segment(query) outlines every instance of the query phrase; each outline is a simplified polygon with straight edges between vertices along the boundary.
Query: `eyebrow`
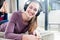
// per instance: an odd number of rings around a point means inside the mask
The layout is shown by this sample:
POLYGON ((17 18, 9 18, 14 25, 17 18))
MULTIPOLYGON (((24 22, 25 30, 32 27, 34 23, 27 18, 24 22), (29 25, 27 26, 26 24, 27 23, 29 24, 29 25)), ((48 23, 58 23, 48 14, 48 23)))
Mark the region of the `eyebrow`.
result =
MULTIPOLYGON (((37 9, 38 8, 34 8, 35 12, 37 9)), ((33 5, 29 6, 33 8, 33 5)))

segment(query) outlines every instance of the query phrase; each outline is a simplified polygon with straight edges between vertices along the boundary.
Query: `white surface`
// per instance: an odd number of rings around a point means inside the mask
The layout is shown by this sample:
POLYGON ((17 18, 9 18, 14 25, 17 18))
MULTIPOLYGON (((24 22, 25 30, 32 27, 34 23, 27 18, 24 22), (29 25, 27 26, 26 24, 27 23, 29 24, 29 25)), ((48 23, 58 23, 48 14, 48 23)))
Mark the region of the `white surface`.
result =
POLYGON ((54 34, 52 32, 43 30, 43 29, 38 27, 35 31, 40 37, 42 40, 54 40, 54 34))
POLYGON ((12 13, 8 13, 8 20, 10 20, 12 13))
POLYGON ((60 32, 55 32, 54 35, 54 40, 60 40, 60 32))
POLYGON ((13 40, 11 39, 10 39, 0 38, 0 40, 13 40))
POLYGON ((54 10, 50 11, 50 13, 48 13, 48 22, 51 23, 60 23, 60 10, 54 10))

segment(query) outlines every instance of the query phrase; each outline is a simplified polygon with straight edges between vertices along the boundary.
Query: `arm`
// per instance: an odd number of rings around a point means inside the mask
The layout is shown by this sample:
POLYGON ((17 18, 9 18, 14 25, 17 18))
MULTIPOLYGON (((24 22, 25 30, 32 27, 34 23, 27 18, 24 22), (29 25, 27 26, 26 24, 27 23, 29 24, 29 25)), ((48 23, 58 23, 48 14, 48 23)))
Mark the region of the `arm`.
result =
POLYGON ((0 20, 0 24, 7 22, 9 21, 7 20, 2 20, 1 22, 0 20))
POLYGON ((15 23, 14 25, 16 18, 16 13, 13 13, 13 14, 10 21, 9 22, 6 28, 5 33, 5 38, 12 39, 21 40, 22 38, 22 34, 14 34, 13 31, 14 33, 14 29, 15 23))

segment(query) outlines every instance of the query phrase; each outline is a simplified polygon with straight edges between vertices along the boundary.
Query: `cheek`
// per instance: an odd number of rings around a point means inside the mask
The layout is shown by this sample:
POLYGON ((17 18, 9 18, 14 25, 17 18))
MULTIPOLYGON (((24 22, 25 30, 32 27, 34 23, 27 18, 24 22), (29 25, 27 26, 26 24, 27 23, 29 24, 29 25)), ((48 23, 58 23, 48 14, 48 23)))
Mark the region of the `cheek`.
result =
POLYGON ((29 13, 30 10, 28 9, 25 11, 29 13))
POLYGON ((29 13, 30 11, 31 10, 26 11, 29 13))

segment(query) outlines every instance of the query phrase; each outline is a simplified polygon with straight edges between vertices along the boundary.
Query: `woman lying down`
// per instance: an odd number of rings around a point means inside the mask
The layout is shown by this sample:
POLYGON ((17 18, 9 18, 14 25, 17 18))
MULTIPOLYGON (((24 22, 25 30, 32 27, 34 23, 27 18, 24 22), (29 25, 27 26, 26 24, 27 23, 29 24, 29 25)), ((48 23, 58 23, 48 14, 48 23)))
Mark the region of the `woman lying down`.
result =
POLYGON ((24 10, 26 10, 24 12, 22 11, 21 10, 13 13, 11 18, 9 22, 8 21, 8 25, 7 23, 2 24, 0 28, 0 31, 5 32, 5 33, 4 37, 8 39, 17 40, 40 40, 38 36, 35 34, 37 33, 33 34, 34 31, 37 27, 37 15, 38 17, 41 11, 41 6, 40 2, 36 1, 38 0, 35 1, 27 1, 24 6, 24 10), (27 32, 28 30, 28 34, 24 34, 27 32))

